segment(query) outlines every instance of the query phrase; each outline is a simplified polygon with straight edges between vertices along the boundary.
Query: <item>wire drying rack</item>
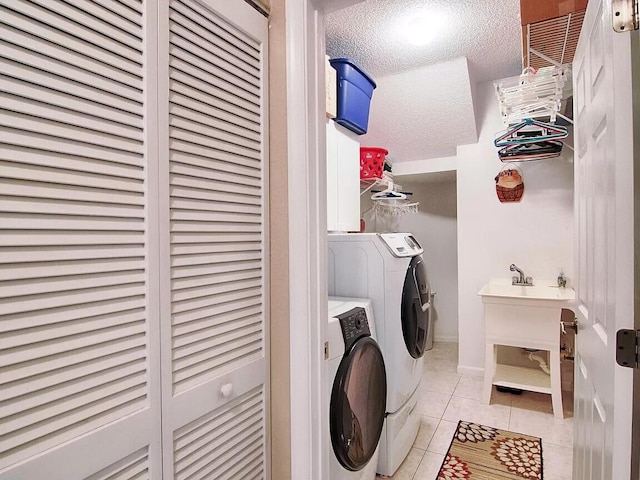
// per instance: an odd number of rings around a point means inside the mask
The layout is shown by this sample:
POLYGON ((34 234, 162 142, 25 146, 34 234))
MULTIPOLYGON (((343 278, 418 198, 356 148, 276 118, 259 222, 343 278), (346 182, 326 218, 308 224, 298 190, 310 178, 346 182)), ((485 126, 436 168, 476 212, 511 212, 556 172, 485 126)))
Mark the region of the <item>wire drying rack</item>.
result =
POLYGON ((409 202, 397 200, 383 201, 378 200, 373 203, 372 210, 376 215, 387 216, 400 216, 412 213, 418 213, 418 208, 419 202, 409 202))
MULTIPOLYGON (((374 215, 387 216, 399 216, 411 213, 417 213, 419 202, 413 202, 407 201, 407 197, 413 194, 410 192, 403 192, 401 186, 394 183, 391 178, 387 178, 381 184, 385 186, 385 189, 376 191, 371 190, 374 193, 371 195, 372 207, 363 213, 365 214, 372 211, 374 215)), ((371 187, 367 187, 364 192, 369 191, 371 187)))

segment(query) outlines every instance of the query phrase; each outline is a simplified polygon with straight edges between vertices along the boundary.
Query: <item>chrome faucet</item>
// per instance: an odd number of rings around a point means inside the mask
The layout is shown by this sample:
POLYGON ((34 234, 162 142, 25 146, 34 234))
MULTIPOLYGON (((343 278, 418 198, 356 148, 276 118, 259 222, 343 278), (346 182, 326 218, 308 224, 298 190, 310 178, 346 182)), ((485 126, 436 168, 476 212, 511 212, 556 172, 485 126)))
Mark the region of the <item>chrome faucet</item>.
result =
POLYGON ((519 276, 512 276, 512 285, 527 286, 533 286, 532 277, 525 277, 523 270, 522 270, 514 264, 510 264, 510 271, 514 272, 514 271, 518 272, 519 276))

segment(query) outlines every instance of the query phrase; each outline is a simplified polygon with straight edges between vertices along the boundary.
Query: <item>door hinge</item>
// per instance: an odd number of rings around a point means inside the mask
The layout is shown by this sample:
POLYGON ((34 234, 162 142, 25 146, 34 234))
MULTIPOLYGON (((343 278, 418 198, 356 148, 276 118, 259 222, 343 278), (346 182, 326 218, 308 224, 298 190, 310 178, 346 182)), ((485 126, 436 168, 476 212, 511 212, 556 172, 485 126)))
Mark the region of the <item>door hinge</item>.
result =
POLYGON ((614 31, 621 33, 638 29, 640 21, 639 12, 639 0, 612 0, 612 18, 614 31))
POLYGON ((324 358, 326 361, 329 357, 329 342, 324 342, 324 358))
POLYGON ((638 347, 640 336, 640 331, 627 329, 622 329, 617 331, 616 340, 616 362, 621 366, 631 368, 639 368, 638 347))

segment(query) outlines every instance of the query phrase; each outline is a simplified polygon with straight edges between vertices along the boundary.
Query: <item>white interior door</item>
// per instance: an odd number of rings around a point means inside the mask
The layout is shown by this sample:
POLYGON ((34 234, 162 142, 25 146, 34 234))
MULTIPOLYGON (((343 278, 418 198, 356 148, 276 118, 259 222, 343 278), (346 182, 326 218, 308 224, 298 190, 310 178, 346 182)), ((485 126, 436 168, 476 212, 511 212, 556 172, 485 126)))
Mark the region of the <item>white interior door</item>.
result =
POLYGON ((166 0, 160 2, 160 63, 159 82, 160 161, 161 265, 169 266, 161 272, 161 301, 163 390, 163 463, 165 479, 255 479, 267 477, 266 434, 267 400, 266 315, 268 311, 267 272, 267 112, 267 20, 245 2, 222 0, 166 0))
POLYGON ((573 66, 576 152, 575 157, 577 256, 578 273, 575 284, 577 303, 576 313, 579 324, 576 340, 574 465, 573 478, 577 480, 589 479, 608 480, 629 478, 632 371, 615 365, 616 331, 621 328, 633 328, 633 179, 630 34, 613 33, 611 0, 591 0, 588 6, 573 66))
POLYGON ((156 228, 149 212, 154 189, 150 182, 156 168, 151 149, 146 121, 155 114, 146 99, 146 80, 153 77, 155 15, 152 2, 144 4, 134 0, 112 1, 4 0, 0 2, 0 476, 3 480, 140 479, 160 476, 160 407, 156 248, 151 232, 156 228))

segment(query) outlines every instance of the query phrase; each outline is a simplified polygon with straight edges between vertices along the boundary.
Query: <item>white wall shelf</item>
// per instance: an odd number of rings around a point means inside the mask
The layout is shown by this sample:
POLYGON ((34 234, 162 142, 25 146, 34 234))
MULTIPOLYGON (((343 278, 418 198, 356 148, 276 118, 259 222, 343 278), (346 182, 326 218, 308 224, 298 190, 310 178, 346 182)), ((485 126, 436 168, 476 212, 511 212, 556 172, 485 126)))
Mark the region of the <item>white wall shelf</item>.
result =
POLYGON ((526 367, 502 364, 496 364, 496 368, 492 383, 494 385, 548 394, 552 394, 551 387, 551 381, 550 376, 541 370, 536 368, 530 368, 526 367))

